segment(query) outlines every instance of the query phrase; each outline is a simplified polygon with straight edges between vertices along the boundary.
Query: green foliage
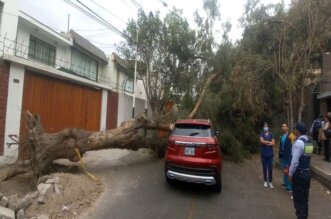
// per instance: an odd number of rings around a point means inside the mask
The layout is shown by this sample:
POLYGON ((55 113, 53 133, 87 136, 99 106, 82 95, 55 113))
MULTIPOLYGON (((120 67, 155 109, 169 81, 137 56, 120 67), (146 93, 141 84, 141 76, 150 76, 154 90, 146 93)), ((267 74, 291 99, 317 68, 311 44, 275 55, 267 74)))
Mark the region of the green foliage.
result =
MULTIPOLYGON (((304 84, 304 79, 310 66, 310 59, 314 53, 321 53, 325 50, 326 40, 329 36, 330 12, 331 0, 297 0, 292 2, 290 8, 286 9, 283 3, 264 5, 258 0, 248 0, 240 22, 244 30, 242 39, 234 44, 228 39, 228 34, 231 29, 231 23, 225 22, 221 27, 223 31, 221 40, 214 40, 214 24, 220 17, 219 4, 217 0, 203 0, 203 15, 196 12, 194 16, 198 29, 192 29, 180 10, 173 9, 162 19, 158 12, 146 13, 140 10, 138 26, 134 21, 130 21, 125 32, 131 39, 135 39, 137 30, 139 30, 139 73, 145 77, 149 99, 155 112, 162 112, 162 106, 169 98, 178 105, 178 112, 179 118, 185 118, 193 108, 205 81, 208 76, 215 73, 219 76, 212 82, 197 117, 211 119, 217 129, 222 130, 220 138, 223 152, 235 161, 240 161, 251 153, 257 153, 259 149, 258 135, 264 120, 270 123, 282 120, 286 117, 284 111, 284 103, 291 105, 294 111, 300 109, 301 101, 288 103, 289 93, 295 94, 304 84), (151 77, 146 78, 148 72, 151 77)), ((134 59, 136 43, 128 39, 120 48, 122 55, 129 59, 134 59)))

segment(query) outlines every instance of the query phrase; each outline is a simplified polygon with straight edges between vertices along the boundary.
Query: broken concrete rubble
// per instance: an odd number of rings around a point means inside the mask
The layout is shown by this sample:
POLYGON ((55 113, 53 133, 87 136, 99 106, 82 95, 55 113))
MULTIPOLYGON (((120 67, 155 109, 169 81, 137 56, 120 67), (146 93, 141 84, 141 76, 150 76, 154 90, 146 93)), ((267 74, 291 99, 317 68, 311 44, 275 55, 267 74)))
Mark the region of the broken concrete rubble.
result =
POLYGON ((0 218, 3 219, 15 219, 15 212, 13 210, 0 206, 0 218))
POLYGON ((46 184, 59 184, 59 179, 60 178, 57 177, 53 178, 47 179, 46 184))
POLYGON ((37 188, 38 188, 39 193, 38 202, 39 204, 43 204, 45 203, 46 195, 47 197, 47 192, 51 190, 52 185, 50 184, 40 183, 42 184, 39 184, 37 188))
POLYGON ((0 202, 0 206, 5 207, 7 207, 8 203, 8 198, 4 196, 4 198, 3 196, 0 202))
POLYGON ((24 209, 20 209, 17 213, 16 218, 19 219, 25 219, 25 213, 24 209))
POLYGON ((20 206, 19 205, 19 199, 17 194, 13 195, 9 197, 8 198, 8 205, 7 207, 12 210, 16 212, 17 211, 18 211, 20 206))
POLYGON ((45 183, 47 180, 51 178, 51 176, 49 175, 45 175, 43 176, 42 176, 38 179, 37 184, 38 185, 41 183, 45 183))
POLYGON ((56 194, 60 194, 63 189, 63 186, 61 185, 55 184, 54 187, 54 191, 56 194))

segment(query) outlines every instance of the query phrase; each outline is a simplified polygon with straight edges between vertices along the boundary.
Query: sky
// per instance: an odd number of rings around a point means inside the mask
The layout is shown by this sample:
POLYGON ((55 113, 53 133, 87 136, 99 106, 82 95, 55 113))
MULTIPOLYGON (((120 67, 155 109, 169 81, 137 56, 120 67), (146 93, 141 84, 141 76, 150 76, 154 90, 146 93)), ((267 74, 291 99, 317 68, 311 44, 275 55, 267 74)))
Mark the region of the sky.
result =
MULTIPOLYGON (((86 38, 95 45, 104 51, 107 55, 116 51, 116 45, 123 40, 118 34, 111 31, 79 11, 64 0, 18 0, 20 5, 20 9, 36 19, 59 32, 63 31, 66 32, 68 27, 68 15, 70 14, 69 28, 73 29, 86 38)), ((111 24, 121 30, 125 30, 126 22, 130 19, 136 19, 137 15, 138 7, 133 4, 131 0, 79 0, 92 9, 111 24)), ((146 11, 159 11, 162 17, 174 7, 182 9, 184 17, 189 21, 190 25, 195 26, 193 14, 197 10, 202 12, 202 0, 136 0, 142 7, 146 11), (166 2, 167 6, 166 8, 162 2, 166 2)), ((239 26, 238 20, 241 16, 243 12, 245 4, 247 0, 219 0, 220 5, 221 19, 220 23, 215 25, 215 30, 221 30, 221 23, 229 20, 232 24, 232 28, 229 37, 233 42, 241 38, 242 30, 239 26)), ((262 4, 274 3, 278 3, 282 0, 261 0, 262 4)), ((290 0, 285 0, 285 4, 289 4, 290 0)), ((76 3, 78 0, 70 0, 76 3)))

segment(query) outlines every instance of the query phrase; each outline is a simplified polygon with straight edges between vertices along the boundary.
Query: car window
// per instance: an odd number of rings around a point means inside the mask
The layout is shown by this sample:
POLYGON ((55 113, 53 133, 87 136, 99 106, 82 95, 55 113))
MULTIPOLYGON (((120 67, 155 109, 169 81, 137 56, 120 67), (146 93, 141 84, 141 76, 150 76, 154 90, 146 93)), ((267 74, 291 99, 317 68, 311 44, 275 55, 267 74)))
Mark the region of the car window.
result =
POLYGON ((173 131, 173 135, 187 136, 196 137, 211 137, 212 135, 212 131, 210 126, 204 125, 186 124, 176 124, 174 129, 173 131))

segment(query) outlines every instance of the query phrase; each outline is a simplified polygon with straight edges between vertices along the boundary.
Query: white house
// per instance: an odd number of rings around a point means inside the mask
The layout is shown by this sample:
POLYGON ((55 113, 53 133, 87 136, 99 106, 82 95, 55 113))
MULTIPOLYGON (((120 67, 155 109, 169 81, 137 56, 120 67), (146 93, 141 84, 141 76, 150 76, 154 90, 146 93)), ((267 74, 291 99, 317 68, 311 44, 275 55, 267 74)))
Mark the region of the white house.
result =
MULTIPOLYGON (((133 80, 131 76, 119 62, 120 58, 114 55, 107 57, 105 53, 73 30, 68 33, 59 33, 20 10, 18 0, 2 0, 0 4, 1 15, 0 26, 0 147, 0 164, 16 162, 19 154, 24 155, 16 140, 24 138, 25 128, 22 120, 25 111, 40 115, 44 130, 48 132, 56 132, 66 128, 79 128, 94 131, 116 128, 121 122, 131 118, 133 91, 133 80)), ((146 98, 142 81, 138 79, 136 97, 136 113, 143 112, 146 98)))

